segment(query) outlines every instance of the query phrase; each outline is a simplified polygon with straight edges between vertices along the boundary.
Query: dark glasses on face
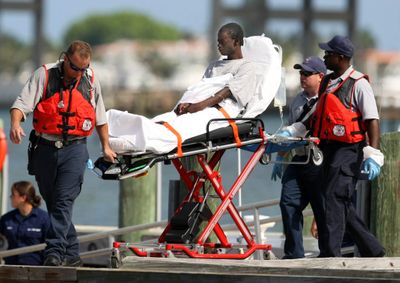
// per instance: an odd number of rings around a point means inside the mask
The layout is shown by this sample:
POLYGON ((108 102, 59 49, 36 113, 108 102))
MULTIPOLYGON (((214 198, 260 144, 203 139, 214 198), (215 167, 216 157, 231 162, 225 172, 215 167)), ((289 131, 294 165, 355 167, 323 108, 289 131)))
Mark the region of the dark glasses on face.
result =
POLYGON ((80 72, 84 72, 89 68, 89 64, 87 67, 81 68, 80 68, 73 63, 72 62, 69 56, 67 55, 68 60, 70 68, 75 71, 80 72))
POLYGON ((337 54, 337 53, 330 51, 325 51, 325 55, 328 56, 338 55, 337 54))
POLYGON ((301 73, 299 74, 306 77, 310 77, 309 76, 317 74, 316 72, 311 72, 302 70, 298 72, 301 73))

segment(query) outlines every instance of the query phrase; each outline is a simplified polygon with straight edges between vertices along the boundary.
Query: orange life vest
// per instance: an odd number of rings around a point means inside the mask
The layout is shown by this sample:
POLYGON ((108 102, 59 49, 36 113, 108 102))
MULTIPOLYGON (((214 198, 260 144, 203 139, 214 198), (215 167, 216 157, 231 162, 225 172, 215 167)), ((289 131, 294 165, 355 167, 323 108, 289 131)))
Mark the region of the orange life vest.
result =
POLYGON ((61 78, 61 71, 57 67, 48 69, 44 64, 43 66, 46 72, 46 76, 43 94, 41 100, 37 105, 33 113, 33 126, 36 132, 57 135, 62 135, 64 140, 68 136, 88 136, 92 133, 95 126, 95 111, 91 101, 93 93, 92 86, 94 79, 93 69, 90 76, 86 73, 72 86, 68 89, 64 89, 63 82, 61 78))
POLYGON ((331 140, 349 143, 356 143, 365 139, 365 128, 361 113, 357 110, 352 109, 354 90, 354 85, 356 81, 364 77, 368 80, 367 76, 357 71, 353 70, 351 74, 344 81, 340 83, 338 87, 329 93, 326 93, 327 86, 331 77, 330 75, 325 76, 321 84, 319 92, 319 99, 316 110, 313 115, 312 123, 313 135, 323 140, 331 140))

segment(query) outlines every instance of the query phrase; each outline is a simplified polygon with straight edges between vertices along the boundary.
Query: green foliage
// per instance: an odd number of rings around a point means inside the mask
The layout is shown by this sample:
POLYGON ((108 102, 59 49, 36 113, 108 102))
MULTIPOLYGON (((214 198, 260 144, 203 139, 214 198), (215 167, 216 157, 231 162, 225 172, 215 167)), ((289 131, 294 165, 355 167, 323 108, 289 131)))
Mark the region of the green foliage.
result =
POLYGON ((76 39, 84 40, 94 45, 109 43, 119 39, 131 39, 152 40, 156 39, 161 40, 175 40, 179 39, 183 36, 176 28, 156 21, 147 16, 130 12, 119 12, 112 14, 95 14, 75 23, 69 28, 64 37, 64 42, 66 45, 76 39))
POLYGON ((4 34, 0 34, 0 73, 5 72, 12 73, 16 73, 19 69, 23 63, 30 59, 32 52, 30 48, 20 41, 10 35, 4 34))

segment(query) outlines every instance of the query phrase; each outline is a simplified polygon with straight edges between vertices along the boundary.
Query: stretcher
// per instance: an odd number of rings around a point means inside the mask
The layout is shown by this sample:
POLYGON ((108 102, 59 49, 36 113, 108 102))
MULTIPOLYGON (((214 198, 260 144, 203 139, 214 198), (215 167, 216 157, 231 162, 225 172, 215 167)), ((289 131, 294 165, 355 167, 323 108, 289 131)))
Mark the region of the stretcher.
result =
POLYGON ((253 118, 239 119, 228 119, 231 125, 217 130, 209 131, 209 124, 222 119, 213 119, 208 123, 206 133, 183 142, 182 147, 165 154, 156 154, 149 152, 127 152, 118 154, 117 163, 109 163, 100 158, 95 163, 95 170, 100 177, 104 179, 121 180, 127 178, 144 176, 157 162, 172 162, 186 186, 187 190, 187 195, 177 209, 155 245, 149 246, 144 246, 120 242, 114 242, 113 247, 112 265, 117 267, 120 260, 120 251, 129 250, 138 256, 169 257, 183 254, 192 258, 233 259, 244 259, 249 257, 257 250, 271 251, 271 245, 257 243, 232 201, 252 171, 260 162, 266 164, 271 162, 271 154, 278 151, 288 151, 296 147, 305 146, 308 158, 305 163, 309 162, 311 157, 315 164, 322 164, 322 155, 317 146, 319 139, 314 137, 300 138, 269 135, 265 132, 263 120, 253 118), (221 173, 214 169, 226 150, 238 148, 244 149, 252 152, 242 171, 228 190, 223 187, 221 173), (222 216, 227 213, 231 217, 246 242, 244 246, 237 247, 229 241, 219 222, 222 216), (219 198, 220 202, 214 213, 207 207, 206 200, 211 191, 202 191, 203 186, 207 180, 211 183, 211 187, 219 198), (180 157, 194 156, 203 172, 193 172, 183 166, 180 157), (219 242, 215 243, 207 241, 212 230, 218 238, 219 242), (205 228, 199 229, 200 223, 205 223, 205 228))

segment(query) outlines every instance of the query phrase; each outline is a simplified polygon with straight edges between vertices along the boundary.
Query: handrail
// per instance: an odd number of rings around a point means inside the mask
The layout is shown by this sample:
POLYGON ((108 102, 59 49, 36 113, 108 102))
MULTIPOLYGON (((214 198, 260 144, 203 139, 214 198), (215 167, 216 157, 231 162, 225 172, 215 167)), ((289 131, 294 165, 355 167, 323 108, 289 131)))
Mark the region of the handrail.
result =
MULTIPOLYGON (((90 234, 86 235, 82 235, 78 237, 80 243, 96 240, 112 236, 116 236, 138 231, 145 230, 153 228, 159 228, 164 227, 168 223, 167 219, 162 221, 146 224, 142 224, 124 227, 113 230, 90 234)), ((43 243, 26 247, 8 250, 0 252, 0 259, 6 257, 43 250, 47 244, 43 243)), ((237 208, 238 211, 245 211, 259 209, 264 207, 268 207, 273 206, 279 204, 279 199, 275 199, 247 204, 237 208)), ((268 218, 259 220, 259 224, 264 224, 281 221, 281 216, 275 216, 268 218)), ((100 252, 100 250, 96 251, 93 251, 82 253, 82 257, 90 257, 91 254, 96 255, 100 252)), ((227 224, 222 227, 227 230, 234 230, 237 226, 234 224, 227 224)), ((312 215, 312 210, 306 210, 302 212, 304 216, 312 215)), ((246 222, 250 226, 255 226, 255 220, 246 222)), ((110 249, 102 249, 101 254, 105 252, 110 249)))
MULTIPOLYGON (((145 230, 153 228, 162 227, 166 225, 168 221, 159 221, 161 222, 156 222, 148 224, 142 224, 131 226, 121 228, 110 231, 101 232, 92 234, 84 235, 78 237, 80 243, 91 241, 104 238, 111 236, 116 236, 138 231, 145 230)), ((33 245, 31 246, 14 249, 9 250, 0 252, 0 258, 17 255, 30 252, 34 252, 43 250, 47 244, 43 243, 41 244, 33 245)))
POLYGON ((265 207, 269 207, 271 206, 278 205, 280 201, 279 199, 272 199, 274 200, 269 200, 257 202, 246 204, 241 206, 236 209, 239 211, 245 211, 250 210, 257 209, 265 207))

